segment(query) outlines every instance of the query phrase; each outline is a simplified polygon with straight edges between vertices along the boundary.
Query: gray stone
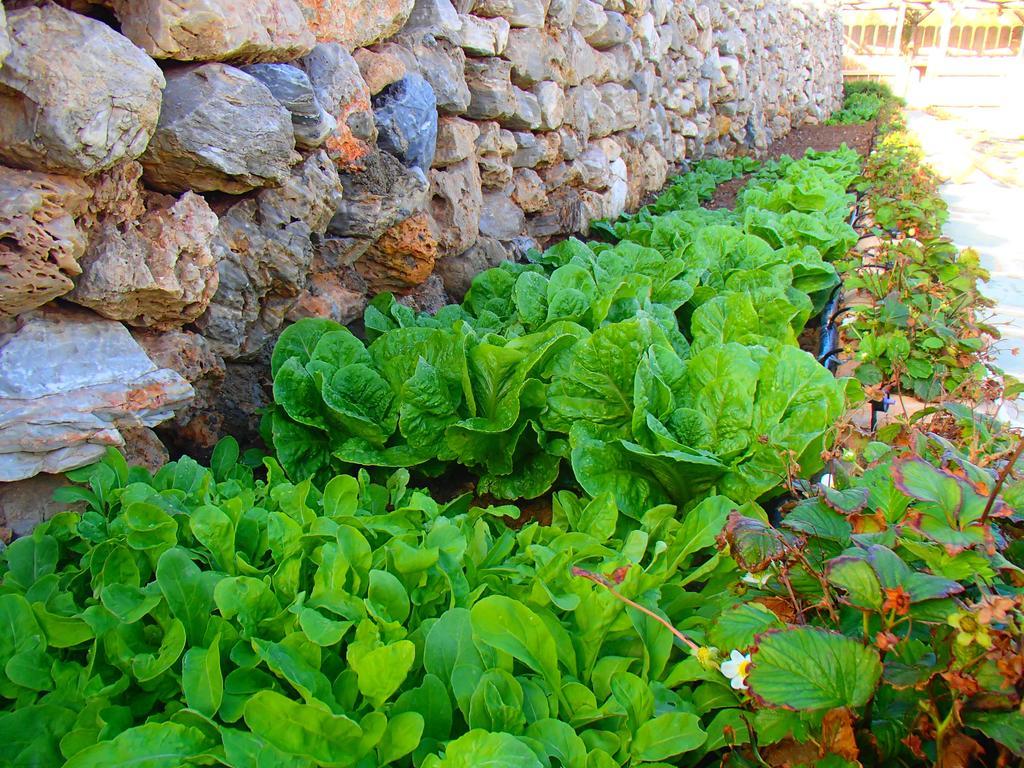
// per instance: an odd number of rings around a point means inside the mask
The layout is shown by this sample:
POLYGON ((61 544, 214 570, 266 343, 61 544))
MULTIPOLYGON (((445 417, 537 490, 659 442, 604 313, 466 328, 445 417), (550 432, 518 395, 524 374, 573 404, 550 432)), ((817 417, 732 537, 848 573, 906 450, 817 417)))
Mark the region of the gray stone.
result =
POLYGON ((106 25, 49 3, 41 6, 22 7, 9 11, 6 22, 12 48, 0 67, 0 159, 13 166, 46 171, 91 173, 110 167, 124 158, 133 159, 141 155, 157 126, 165 78, 155 63, 132 43, 106 25))
POLYGON ((241 68, 267 86, 276 99, 290 112, 296 144, 299 148, 308 149, 319 147, 337 127, 336 119, 322 107, 316 97, 309 77, 303 70, 288 64, 253 64, 241 68))
POLYGON ((477 159, 484 188, 504 188, 512 179, 513 169, 508 160, 517 148, 514 136, 510 131, 504 130, 496 123, 481 123, 479 136, 476 142, 477 159))
POLYGON ((402 31, 426 30, 436 36, 450 38, 454 34, 458 33, 462 26, 462 22, 458 13, 450 0, 416 0, 414 7, 402 31))
POLYGON ((304 286, 312 255, 311 236, 323 234, 342 201, 341 183, 335 166, 324 150, 312 154, 289 175, 280 189, 267 189, 234 205, 221 215, 213 249, 218 261, 219 287, 206 312, 196 322, 198 329, 212 342, 214 351, 229 359, 257 356, 275 334, 288 310, 304 286))
POLYGON ((157 130, 141 158, 146 182, 152 187, 167 192, 181 192, 189 189, 238 193, 269 184, 280 184, 287 178, 290 166, 301 158, 294 150, 295 142, 290 113, 274 97, 268 88, 255 78, 236 68, 221 64, 204 64, 169 73, 157 130))
POLYGON ((516 96, 510 79, 512 64, 508 61, 496 58, 466 60, 466 80, 471 97, 469 107, 466 113, 472 119, 485 120, 511 117, 516 111, 516 96))
POLYGON ((504 18, 514 28, 543 27, 545 19, 545 3, 541 0, 476 0, 473 6, 473 13, 478 16, 504 18))
POLYGON ((509 38, 510 24, 503 18, 486 19, 467 14, 460 14, 461 28, 456 32, 448 35, 451 40, 469 54, 475 56, 498 56, 504 53, 508 44, 509 38))
POLYGON ((522 209, 518 207, 504 191, 490 190, 483 193, 483 206, 480 221, 480 234, 500 240, 510 240, 525 231, 526 220, 522 209))
POLYGON ((565 111, 565 94, 561 86, 551 80, 537 84, 533 89, 533 93, 537 99, 540 111, 540 122, 539 129, 548 131, 556 130, 563 124, 565 111))
POLYGON ((337 43, 321 43, 296 63, 308 74, 316 101, 340 124, 344 124, 355 137, 368 142, 376 141, 376 132, 370 99, 370 91, 355 60, 343 46, 337 43))
POLYGON ((542 122, 540 106, 537 97, 531 93, 513 86, 516 107, 511 116, 500 120, 501 124, 512 129, 534 130, 540 127, 542 122))
POLYGON ((435 267, 435 273, 440 276, 446 291, 453 300, 461 301, 470 287, 476 275, 509 259, 507 251, 499 241, 491 237, 481 236, 473 246, 461 254, 449 256, 439 259, 435 267))
POLYGON ((7 29, 5 12, 2 5, 0 5, 0 66, 2 66, 4 60, 11 51, 11 44, 7 29))
POLYGON ((593 0, 579 0, 574 20, 573 25, 585 38, 596 34, 602 30, 608 22, 607 13, 601 5, 593 0))
POLYGON ((422 76, 412 73, 386 88, 373 98, 374 114, 378 132, 378 146, 396 156, 408 167, 430 168, 435 154, 437 138, 438 121, 436 100, 432 88, 422 76))
POLYGON ((340 174, 344 194, 327 229, 334 237, 376 240, 386 230, 423 208, 427 201, 429 185, 425 175, 420 168, 406 168, 394 157, 384 152, 375 152, 364 159, 364 167, 357 172, 340 174))
POLYGON ((566 65, 566 51, 557 38, 541 30, 535 29, 513 29, 509 35, 509 45, 504 57, 512 62, 511 79, 514 84, 523 88, 528 88, 541 81, 558 79, 566 65))
POLYGON ((480 127, 475 123, 455 117, 441 117, 438 124, 437 146, 433 163, 434 168, 443 168, 460 162, 474 153, 476 140, 480 134, 480 127))
POLYGON ((513 168, 533 168, 540 164, 547 154, 547 143, 535 134, 528 132, 516 132, 515 136, 517 148, 510 161, 513 168))
POLYGON ((112 6, 124 35, 154 58, 184 61, 225 61, 246 62, 291 60, 308 52, 316 42, 295 0, 247 0, 243 2, 209 2, 205 0, 105 0, 104 5, 112 6))
POLYGON ((0 482, 21 480, 42 472, 57 473, 88 464, 102 456, 107 447, 124 445, 119 428, 153 426, 172 417, 175 409, 186 405, 194 395, 191 385, 177 373, 156 366, 120 323, 104 319, 83 310, 49 308, 20 315, 17 330, 0 343, 0 482))
POLYGON ((424 77, 434 90, 438 110, 443 113, 457 115, 465 113, 470 105, 471 95, 464 72, 467 66, 466 58, 462 49, 449 42, 435 39, 429 35, 424 37, 402 38, 402 44, 387 44, 381 50, 395 56, 404 63, 408 72, 417 72, 424 77))
POLYGON ((547 13, 547 26, 557 29, 566 29, 572 26, 574 20, 577 13, 578 4, 580 0, 550 0, 547 13))
POLYGON ((606 13, 607 19, 605 25, 596 32, 587 36, 587 40, 590 45, 599 50, 603 50, 628 41, 631 36, 631 30, 628 22, 622 14, 613 12, 606 13))
MULTIPOLYGON (((636 127, 640 122, 640 116, 637 92, 615 83, 607 83, 598 88, 602 102, 612 117, 611 128, 610 132, 620 132, 636 127)), ((598 137, 606 134, 592 130, 592 135, 598 137)))
POLYGON ((479 233, 480 219, 483 203, 480 170, 474 158, 468 158, 443 170, 436 169, 431 171, 431 196, 429 211, 435 223, 440 257, 461 253, 476 242, 479 233))
POLYGON ((583 204, 578 190, 571 187, 562 187, 548 193, 548 204, 543 211, 531 217, 528 222, 528 231, 531 236, 541 241, 554 237, 582 231, 585 221, 583 204))

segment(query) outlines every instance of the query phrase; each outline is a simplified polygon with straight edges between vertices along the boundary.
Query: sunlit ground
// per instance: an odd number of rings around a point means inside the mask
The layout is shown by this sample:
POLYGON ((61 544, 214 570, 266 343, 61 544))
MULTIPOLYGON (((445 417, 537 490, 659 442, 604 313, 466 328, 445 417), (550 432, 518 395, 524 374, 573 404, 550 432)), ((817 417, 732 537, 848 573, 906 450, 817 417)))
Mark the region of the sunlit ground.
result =
MULTIPOLYGON (((1009 108, 932 109, 908 113, 910 126, 918 133, 930 162, 947 181, 940 190, 950 207, 950 219, 944 231, 960 247, 974 247, 980 254, 982 263, 992 274, 984 292, 997 302, 990 321, 1000 329, 1004 338, 997 343, 997 365, 1015 376, 1024 377, 1024 298, 1024 121, 1017 105, 1009 108)), ((1001 415, 1019 424, 1024 424, 1024 401, 1005 407, 1001 415)))

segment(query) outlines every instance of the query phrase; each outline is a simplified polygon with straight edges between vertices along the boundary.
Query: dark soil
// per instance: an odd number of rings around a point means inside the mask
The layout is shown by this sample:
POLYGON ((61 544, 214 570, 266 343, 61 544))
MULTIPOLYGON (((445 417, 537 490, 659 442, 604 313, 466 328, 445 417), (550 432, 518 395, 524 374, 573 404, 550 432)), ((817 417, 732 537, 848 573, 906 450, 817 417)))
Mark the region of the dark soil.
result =
MULTIPOLYGON (((876 125, 872 122, 858 125, 810 125, 793 130, 782 139, 773 143, 769 146, 766 159, 776 159, 785 154, 797 158, 803 156, 806 150, 829 151, 837 149, 844 143, 864 156, 869 153, 873 143, 876 125)), ((746 185, 749 176, 742 176, 719 185, 713 197, 705 206, 710 209, 733 208, 739 191, 746 185)))

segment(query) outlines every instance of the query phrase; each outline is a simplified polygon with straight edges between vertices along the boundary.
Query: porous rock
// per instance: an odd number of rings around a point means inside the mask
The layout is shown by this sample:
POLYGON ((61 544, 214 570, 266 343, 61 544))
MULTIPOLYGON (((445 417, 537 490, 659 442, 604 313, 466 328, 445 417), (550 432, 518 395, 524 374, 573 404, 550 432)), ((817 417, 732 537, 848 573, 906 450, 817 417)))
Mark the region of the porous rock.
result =
POLYGON ((157 125, 165 78, 154 62, 127 39, 104 24, 48 3, 16 8, 6 16, 12 47, 0 68, 0 159, 13 166, 45 171, 91 173, 108 167, 125 158, 135 158, 144 151, 157 125))
POLYGON ((57 473, 81 466, 100 458, 108 446, 122 446, 124 441, 119 428, 152 427, 172 417, 175 409, 186 405, 194 394, 191 386, 178 374, 153 363, 123 325, 80 309, 44 308, 20 315, 17 329, 0 343, 0 482, 20 480, 42 472, 57 473))
POLYGON ((71 177, 35 172, 18 171, 0 166, 0 318, 11 317, 40 306, 73 289, 72 277, 81 273, 78 261, 85 250, 87 237, 76 225, 75 218, 84 212, 91 194, 90 187, 80 180, 71 177))
POLYGON ((164 329, 179 327, 198 318, 205 310, 217 289, 218 277, 211 245, 219 221, 203 197, 187 191, 180 199, 158 194, 149 195, 150 206, 140 219, 119 225, 113 220, 104 221, 94 233, 80 262, 83 271, 67 299, 92 309, 102 316, 135 325, 164 329))
POLYGON ((410 217, 390 228, 369 248, 364 256, 356 262, 355 268, 365 280, 372 293, 391 291, 399 293, 406 292, 427 280, 433 270, 438 250, 438 244, 432 229, 430 218, 424 211, 410 217))
POLYGON ((140 160, 144 169, 144 178, 149 186, 164 192, 183 192, 190 188, 199 191, 220 191, 237 194, 262 186, 281 184, 288 176, 290 166, 300 158, 296 152, 291 116, 262 82, 237 68, 213 62, 168 73, 163 106, 156 132, 140 160))
POLYGON ((483 204, 481 180, 479 168, 474 158, 466 158, 461 162, 443 169, 431 170, 431 197, 429 211, 436 225, 440 256, 446 256, 463 252, 475 242, 479 233, 479 225, 483 204))
POLYGON ((372 241, 379 237, 383 232, 424 207, 426 203, 429 184, 424 172, 418 168, 407 168, 388 153, 377 151, 365 157, 361 166, 339 176, 345 192, 328 227, 332 237, 355 238, 372 241))

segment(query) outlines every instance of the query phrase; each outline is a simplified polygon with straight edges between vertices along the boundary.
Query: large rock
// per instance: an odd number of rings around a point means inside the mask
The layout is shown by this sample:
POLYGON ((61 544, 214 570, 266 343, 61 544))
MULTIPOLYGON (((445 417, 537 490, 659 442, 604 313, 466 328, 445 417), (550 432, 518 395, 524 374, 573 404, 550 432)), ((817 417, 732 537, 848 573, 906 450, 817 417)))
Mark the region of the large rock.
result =
POLYGON ((448 41, 436 39, 429 35, 418 35, 407 38, 403 36, 400 44, 390 43, 383 47, 383 51, 394 56, 403 62, 408 72, 417 72, 424 77, 433 89, 439 111, 448 114, 457 115, 465 113, 469 107, 471 99, 465 73, 468 63, 463 51, 448 41))
POLYGON ((376 138, 376 132, 370 99, 371 92, 363 78, 356 60, 339 43, 324 43, 318 45, 305 57, 296 63, 308 74, 316 99, 336 120, 337 130, 326 140, 326 146, 331 156, 339 166, 345 167, 367 154, 376 138))
POLYGON ((445 290, 456 301, 462 300, 476 275, 509 259, 509 254, 500 242, 490 237, 480 237, 474 245, 462 254, 448 256, 438 260, 434 271, 442 279, 445 290))
POLYGON ((416 167, 426 170, 430 168, 436 149, 438 125, 437 106, 433 90, 424 77, 412 72, 399 81, 389 86, 373 99, 374 115, 378 133, 378 146, 396 156, 408 167, 416 167))
POLYGON ((87 241, 86 235, 76 226, 75 218, 84 212, 92 192, 87 184, 71 177, 33 172, 17 171, 0 166, 0 305, 0 318, 7 318, 38 307, 73 289, 72 277, 81 273, 78 261, 84 252, 87 241))
POLYGON ((374 241, 385 231, 424 207, 428 196, 428 180, 420 168, 407 168, 391 155, 378 151, 366 157, 363 166, 339 176, 345 193, 328 228, 333 236, 374 241))
POLYGON ((42 472, 57 473, 81 466, 101 458, 107 447, 124 445, 120 427, 152 427, 172 417, 175 409, 188 404, 194 389, 179 374, 155 365, 122 325, 82 310, 48 308, 20 315, 17 330, 0 343, 0 482, 20 480, 42 472))
POLYGON ((512 179, 513 169, 509 159, 517 151, 518 145, 512 132, 501 128, 497 122, 480 123, 480 132, 476 142, 476 152, 481 174, 482 183, 485 188, 504 188, 512 179))
POLYGON ((368 88, 371 95, 376 95, 386 87, 402 79, 406 73, 406 68, 402 60, 390 53, 364 48, 360 48, 353 53, 353 57, 368 88))
POLYGON ((433 162, 433 168, 443 168, 460 162, 474 153, 475 149, 475 143, 480 134, 480 128, 476 123, 455 117, 444 117, 439 120, 438 129, 437 145, 433 162))
POLYGON ((198 191, 220 191, 237 194, 265 185, 279 185, 288 177, 290 165, 300 159, 296 152, 291 115, 259 80, 234 67, 212 63, 169 72, 163 107, 156 132, 140 160, 145 170, 144 179, 152 187, 165 192, 182 192, 191 188, 198 191))
POLYGON ((439 245, 439 255, 446 256, 461 253, 473 245, 479 235, 479 224, 483 203, 480 170, 474 158, 468 157, 461 162, 443 169, 431 170, 431 190, 430 213, 437 226, 437 237, 439 245))
POLYGON ((308 52, 315 42, 296 0, 109 0, 121 24, 122 33, 154 58, 184 61, 225 61, 246 62, 291 60, 308 52))
POLYGON ((133 332, 134 337, 157 366, 177 372, 193 386, 195 397, 192 403, 176 412, 175 417, 164 424, 160 430, 161 435, 168 444, 187 452, 193 451, 196 446, 211 448, 223 434, 223 421, 220 417, 221 407, 221 386, 225 378, 226 371, 223 359, 212 350, 210 342, 200 334, 178 330, 159 332, 138 330, 133 332))
POLYGON ((516 112, 516 95, 511 82, 511 62, 496 58, 466 60, 466 81, 471 97, 467 116, 474 119, 483 120, 509 118, 516 112))
POLYGON ((415 4, 415 0, 296 0, 304 13, 308 24, 319 42, 337 42, 349 49, 364 47, 391 36, 405 24, 415 4))
POLYGON ((322 107, 316 97, 309 77, 303 70, 288 64, 264 63, 245 66, 243 70, 257 79, 269 88, 274 97, 291 113, 292 122, 296 145, 303 149, 312 149, 320 146, 337 127, 336 119, 322 107))
POLYGON ((154 62, 124 37, 102 23, 49 3, 12 10, 6 18, 13 48, 0 67, 0 158, 13 166, 45 171, 90 173, 106 168, 125 158, 135 158, 143 152, 158 123, 164 77, 154 62))
POLYGON ((449 33, 448 37, 468 54, 474 56, 498 56, 504 53, 508 44, 510 27, 509 23, 503 18, 485 19, 474 15, 464 14, 459 14, 461 25, 458 30, 449 33))
POLYGON ((355 265, 358 272, 365 280, 372 293, 387 291, 404 293, 425 282, 432 272, 438 252, 438 244, 432 229, 430 218, 424 211, 406 219, 388 230, 375 242, 355 265))
POLYGON ((6 19, 5 12, 2 5, 0 5, 0 66, 2 66, 4 60, 9 54, 11 50, 11 45, 6 26, 6 19))
POLYGON ((135 325, 164 330, 179 327, 196 319, 205 311, 218 286, 218 273, 210 246, 219 221, 204 199, 192 192, 186 192, 179 201, 167 195, 151 194, 150 206, 141 218, 121 226, 113 221, 105 221, 92 236, 88 247, 80 262, 83 272, 67 299, 92 309, 102 316, 135 325))
POLYGON ((473 6, 473 13, 482 17, 503 18, 513 27, 517 28, 530 27, 543 27, 546 13, 545 9, 546 3, 542 0, 476 0, 473 6))
POLYGON ((481 234, 502 241, 510 240, 524 233, 527 226, 523 212, 504 191, 486 191, 483 196, 483 208, 479 226, 481 234))
POLYGON ((206 312, 195 322, 200 331, 211 340, 215 352, 229 358, 252 357, 260 353, 279 328, 285 314, 304 286, 312 255, 311 236, 323 234, 342 199, 341 186, 336 168, 324 150, 311 154, 285 181, 281 188, 262 190, 259 194, 235 204, 222 214, 213 246, 218 261, 219 287, 206 312))
POLYGON ((343 324, 350 324, 361 318, 368 301, 368 288, 365 280, 351 264, 369 249, 370 242, 346 238, 326 238, 314 245, 314 253, 306 288, 287 314, 287 320, 294 321, 308 317, 326 317, 343 324))

